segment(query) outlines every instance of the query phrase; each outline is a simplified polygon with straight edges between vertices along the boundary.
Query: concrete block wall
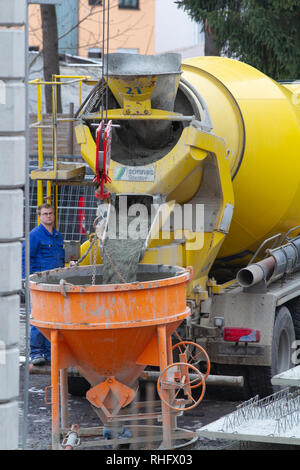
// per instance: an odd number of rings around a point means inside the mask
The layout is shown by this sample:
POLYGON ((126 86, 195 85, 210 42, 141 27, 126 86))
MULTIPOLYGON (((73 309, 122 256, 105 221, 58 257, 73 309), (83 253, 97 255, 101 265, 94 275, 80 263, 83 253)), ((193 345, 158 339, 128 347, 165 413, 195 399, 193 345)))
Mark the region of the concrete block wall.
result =
POLYGON ((19 293, 21 286, 21 239, 24 233, 23 222, 23 202, 24 196, 26 152, 25 137, 26 120, 25 111, 26 107, 25 66, 25 42, 26 0, 0 0, 0 128, 0 282, 0 450, 13 450, 19 447, 18 405, 19 387, 19 316, 20 304, 19 293))
POLYGON ((6 133, 6 135, 12 135, 13 132, 15 135, 24 132, 25 126, 25 115, 24 111, 25 107, 25 84, 18 80, 2 80, 1 75, 7 71, 4 69, 0 69, 0 79, 5 85, 5 102, 1 104, 0 123, 0 133, 6 133))

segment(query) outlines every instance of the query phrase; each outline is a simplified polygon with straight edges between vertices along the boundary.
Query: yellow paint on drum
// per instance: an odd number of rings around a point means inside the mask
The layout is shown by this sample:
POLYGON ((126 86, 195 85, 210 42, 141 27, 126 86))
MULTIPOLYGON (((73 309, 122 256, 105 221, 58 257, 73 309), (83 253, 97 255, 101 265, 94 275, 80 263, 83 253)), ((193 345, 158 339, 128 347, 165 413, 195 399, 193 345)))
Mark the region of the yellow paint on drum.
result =
POLYGON ((263 240, 276 233, 286 233, 290 228, 300 224, 300 111, 292 88, 284 87, 262 73, 250 66, 235 60, 217 57, 200 57, 186 60, 183 65, 183 77, 196 88, 206 102, 213 125, 213 133, 224 139, 228 153, 228 159, 232 175, 235 200, 235 209, 230 230, 217 258, 237 257, 241 253, 254 250, 263 240))

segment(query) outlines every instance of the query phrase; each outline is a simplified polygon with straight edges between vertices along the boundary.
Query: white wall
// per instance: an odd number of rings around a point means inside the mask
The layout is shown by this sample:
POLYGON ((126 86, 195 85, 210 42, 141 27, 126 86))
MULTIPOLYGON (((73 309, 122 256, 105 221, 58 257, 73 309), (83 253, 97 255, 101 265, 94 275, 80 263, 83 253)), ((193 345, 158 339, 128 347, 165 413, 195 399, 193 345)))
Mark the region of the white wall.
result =
POLYGON ((185 11, 178 8, 174 0, 156 0, 155 9, 155 53, 176 52, 182 53, 183 58, 184 57, 192 56, 204 54, 204 33, 201 32, 201 25, 191 20, 185 11))
POLYGON ((19 292, 22 286, 22 279, 21 266, 22 260, 23 216, 23 207, 26 159, 26 144, 24 135, 26 127, 25 109, 26 89, 24 84, 25 76, 25 46, 26 42, 25 33, 26 9, 27 5, 25 0, 0 0, 0 78, 2 91, 0 102, 0 218, 1 222, 0 235, 0 450, 17 450, 19 445, 19 422, 18 407, 19 385, 19 313, 20 303, 19 292))

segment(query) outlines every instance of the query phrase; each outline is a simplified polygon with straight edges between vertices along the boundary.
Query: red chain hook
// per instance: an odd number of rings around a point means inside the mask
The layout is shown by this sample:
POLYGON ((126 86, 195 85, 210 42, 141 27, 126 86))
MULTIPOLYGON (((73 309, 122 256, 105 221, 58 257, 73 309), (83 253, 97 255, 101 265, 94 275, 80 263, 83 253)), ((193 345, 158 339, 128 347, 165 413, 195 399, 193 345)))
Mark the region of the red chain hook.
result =
POLYGON ((95 164, 96 175, 93 181, 94 182, 99 184, 99 188, 95 192, 95 197, 102 200, 110 198, 110 193, 107 191, 105 191, 104 184, 112 182, 109 176, 108 176, 111 154, 112 123, 111 119, 106 126, 102 120, 97 129, 96 134, 96 166, 95 164), (99 162, 100 143, 100 139, 102 135, 104 129, 103 148, 103 152, 102 163, 99 162))

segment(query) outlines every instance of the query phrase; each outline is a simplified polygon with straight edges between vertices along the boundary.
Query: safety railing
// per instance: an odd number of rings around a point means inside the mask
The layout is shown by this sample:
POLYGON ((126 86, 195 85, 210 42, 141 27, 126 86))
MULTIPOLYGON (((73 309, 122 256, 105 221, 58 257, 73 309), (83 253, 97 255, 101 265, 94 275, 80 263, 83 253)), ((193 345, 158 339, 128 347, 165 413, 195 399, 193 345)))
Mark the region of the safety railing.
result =
MULTIPOLYGON (((37 95, 37 121, 30 124, 30 128, 36 128, 38 139, 38 168, 31 172, 31 178, 37 181, 37 206, 45 202, 52 203, 56 210, 56 219, 58 222, 58 197, 57 180, 64 180, 66 185, 70 179, 81 179, 84 175, 84 164, 79 163, 65 164, 60 164, 58 160, 57 141, 57 130, 59 123, 76 121, 77 117, 59 117, 57 110, 58 108, 58 87, 72 85, 78 82, 78 103, 79 109, 82 104, 82 87, 83 83, 90 85, 94 84, 90 76, 68 75, 60 75, 56 74, 52 76, 52 81, 44 81, 40 78, 29 81, 29 85, 36 85, 37 95), (44 124, 43 119, 42 108, 43 104, 42 99, 42 86, 52 86, 52 118, 51 123, 44 124), (48 166, 44 168, 43 141, 42 130, 46 128, 51 129, 52 133, 52 166, 48 166), (46 181, 46 189, 43 182, 46 181)), ((39 223, 38 217, 36 222, 39 223)))

